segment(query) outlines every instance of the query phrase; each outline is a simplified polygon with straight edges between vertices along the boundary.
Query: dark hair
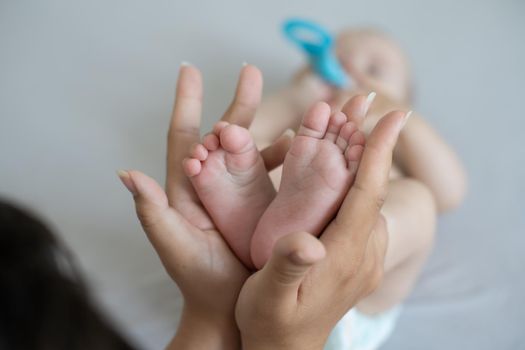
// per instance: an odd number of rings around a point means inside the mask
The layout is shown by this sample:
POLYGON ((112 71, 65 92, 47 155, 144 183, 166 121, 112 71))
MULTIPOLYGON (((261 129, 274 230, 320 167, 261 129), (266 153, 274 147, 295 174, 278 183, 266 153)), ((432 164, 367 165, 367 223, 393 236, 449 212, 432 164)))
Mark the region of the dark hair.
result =
POLYGON ((0 200, 0 349, 51 349, 56 350, 97 349, 132 349, 129 343, 115 331, 96 309, 72 257, 62 243, 39 219, 25 211, 0 200))

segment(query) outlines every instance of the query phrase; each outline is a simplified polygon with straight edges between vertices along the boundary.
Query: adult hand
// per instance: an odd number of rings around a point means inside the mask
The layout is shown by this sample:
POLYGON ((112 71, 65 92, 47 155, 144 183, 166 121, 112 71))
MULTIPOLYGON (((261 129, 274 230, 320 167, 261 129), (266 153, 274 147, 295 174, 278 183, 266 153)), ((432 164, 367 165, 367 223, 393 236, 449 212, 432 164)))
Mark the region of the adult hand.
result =
MULTIPOLYGON (((184 298, 184 308, 178 332, 171 344, 174 348, 200 348, 213 349, 224 348, 233 349, 239 346, 239 336, 234 317, 234 308, 240 288, 250 273, 231 251, 200 202, 189 181, 182 171, 182 161, 188 154, 192 146, 199 141, 202 100, 202 80, 200 72, 194 67, 187 65, 181 67, 168 137, 166 191, 161 188, 154 180, 138 171, 119 171, 120 178, 133 195, 137 213, 143 228, 171 278, 176 282, 184 298)), ((261 98, 262 76, 254 66, 247 66, 242 69, 234 99, 221 119, 244 126, 249 126, 261 98)), ((266 165, 270 169, 281 163, 289 145, 289 138, 284 136, 262 153, 266 165)))
MULTIPOLYGON (((382 277, 384 256, 387 244, 387 231, 385 221, 379 213, 387 193, 388 175, 391 166, 392 152, 399 133, 405 121, 405 113, 393 112, 384 117, 377 125, 367 141, 356 179, 336 217, 322 234, 319 240, 307 233, 296 233, 281 238, 275 246, 272 257, 263 269, 250 277, 243 286, 236 306, 236 318, 241 333, 243 349, 321 349, 334 326, 348 310, 377 287, 382 277)), ((366 101, 363 95, 351 100, 343 109, 347 115, 353 110, 363 108, 366 101)))

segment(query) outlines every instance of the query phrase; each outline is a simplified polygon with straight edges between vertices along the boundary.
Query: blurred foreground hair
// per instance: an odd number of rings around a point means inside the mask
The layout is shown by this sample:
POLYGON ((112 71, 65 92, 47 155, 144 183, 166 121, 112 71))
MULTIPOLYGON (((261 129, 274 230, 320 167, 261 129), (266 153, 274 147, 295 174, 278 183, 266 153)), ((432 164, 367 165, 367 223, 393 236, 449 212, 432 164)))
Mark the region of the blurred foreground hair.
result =
POLYGON ((41 221, 31 214, 8 203, 0 200, 0 349, 18 350, 43 349, 47 350, 114 349, 132 349, 128 342, 113 329, 108 321, 97 311, 71 255, 58 239, 41 221))

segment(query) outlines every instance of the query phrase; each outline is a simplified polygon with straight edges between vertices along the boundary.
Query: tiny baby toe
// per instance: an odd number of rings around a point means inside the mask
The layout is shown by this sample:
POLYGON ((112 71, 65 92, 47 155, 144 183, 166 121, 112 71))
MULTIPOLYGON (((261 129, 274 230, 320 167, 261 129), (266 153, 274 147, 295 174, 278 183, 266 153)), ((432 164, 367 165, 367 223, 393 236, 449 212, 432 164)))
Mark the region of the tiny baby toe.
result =
POLYGON ((352 135, 356 132, 357 128, 355 123, 351 122, 346 122, 342 127, 336 140, 336 144, 340 149, 343 153, 346 149, 349 143, 349 141, 352 135))
MULTIPOLYGON (((345 157, 347 161, 349 173, 354 177, 357 172, 364 149, 365 148, 361 145, 350 145, 345 152, 345 157)), ((352 179, 351 181, 353 182, 353 178, 352 179)))
POLYGON ((212 133, 208 134, 203 137, 203 141, 202 143, 207 150, 210 151, 214 151, 218 149, 220 144, 218 136, 212 133))
POLYGON ((345 152, 345 156, 347 160, 349 163, 355 161, 359 162, 363 153, 364 149, 363 145, 357 144, 355 145, 350 145, 345 152))
POLYGON ((327 130, 324 139, 328 141, 335 142, 339 134, 341 127, 346 123, 347 119, 345 114, 341 112, 337 112, 333 114, 332 115, 329 121, 327 130))
POLYGON ((226 126, 231 125, 227 122, 225 121, 218 121, 214 126, 212 131, 215 135, 219 136, 222 131, 226 126))
POLYGON ((190 157, 198 159, 199 161, 203 161, 207 158, 208 154, 208 151, 204 145, 200 144, 194 144, 191 148, 190 153, 190 157))
POLYGON ((330 118, 330 109, 329 105, 324 102, 318 102, 307 112, 303 118, 301 125, 297 134, 297 136, 304 136, 316 138, 320 139, 324 137, 328 126, 328 122, 330 118))
MULTIPOLYGON (((356 175, 359 166, 359 162, 357 161, 348 161, 348 170, 352 175, 352 177, 356 175)), ((351 182, 353 182, 353 178, 352 178, 351 182)))
POLYGON ((221 145, 227 152, 236 154, 245 152, 249 148, 255 145, 254 144, 251 137, 250 132, 246 129, 237 125, 231 124, 223 128, 220 135, 220 141, 221 145))
POLYGON ((188 177, 192 177, 197 175, 201 172, 202 166, 201 162, 197 159, 193 158, 185 158, 182 164, 184 172, 188 177))
POLYGON ((366 141, 366 139, 364 133, 358 130, 352 134, 348 142, 351 145, 364 145, 366 141))

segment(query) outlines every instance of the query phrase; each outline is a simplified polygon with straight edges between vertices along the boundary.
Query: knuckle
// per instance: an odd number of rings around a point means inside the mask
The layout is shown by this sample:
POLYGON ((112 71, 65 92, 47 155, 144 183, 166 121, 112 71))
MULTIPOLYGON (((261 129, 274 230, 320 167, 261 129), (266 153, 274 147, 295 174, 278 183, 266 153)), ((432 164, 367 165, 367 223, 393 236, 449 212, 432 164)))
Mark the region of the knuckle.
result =
POLYGON ((374 272, 372 274, 370 280, 370 292, 372 292, 378 288, 381 284, 383 280, 384 273, 384 269, 380 266, 381 267, 376 268, 374 272))
POLYGON ((255 102, 244 98, 238 97, 236 97, 231 105, 240 108, 242 108, 248 110, 255 110, 257 106, 255 102))
POLYGON ((362 261, 361 257, 356 256, 349 259, 345 260, 345 264, 340 266, 337 270, 337 277, 339 280, 341 286, 353 285, 359 277, 362 272, 362 261))
POLYGON ((373 241, 375 245, 377 254, 379 259, 384 259, 384 255, 386 251, 386 247, 388 247, 389 236, 388 235, 388 228, 385 220, 383 216, 379 214, 378 220, 373 230, 373 241))
POLYGON ((161 224, 162 218, 158 215, 156 215, 151 212, 147 210, 142 210, 138 208, 137 207, 136 213, 139 220, 142 226, 144 231, 147 233, 151 232, 157 229, 161 224))
POLYGON ((376 159, 380 159, 385 151, 385 146, 383 142, 379 142, 376 138, 370 138, 366 144, 366 148, 367 153, 371 158, 376 159))
POLYGON ((232 116, 233 114, 236 118, 239 114, 252 114, 256 111, 258 106, 257 102, 250 100, 249 100, 244 97, 237 97, 239 96, 235 97, 230 106, 228 110, 232 116))
POLYGON ((365 274, 369 277, 373 277, 376 271, 378 265, 376 259, 371 257, 368 257, 368 258, 363 265, 364 265, 363 269, 365 274))
POLYGON ((376 229, 377 233, 381 235, 386 234, 387 228, 387 223, 385 218, 384 215, 380 214, 377 218, 376 229))
POLYGON ((367 187, 361 183, 356 181, 352 186, 352 190, 357 191, 355 192, 360 192, 362 198, 363 205, 368 205, 371 210, 378 211, 381 209, 384 204, 386 199, 387 193, 385 186, 381 186, 381 187, 375 190, 371 189, 367 187))
POLYGON ((174 141, 182 137, 191 138, 189 137, 193 138, 200 135, 200 128, 196 126, 188 126, 184 127, 172 126, 168 129, 168 133, 167 137, 169 141, 174 141))

